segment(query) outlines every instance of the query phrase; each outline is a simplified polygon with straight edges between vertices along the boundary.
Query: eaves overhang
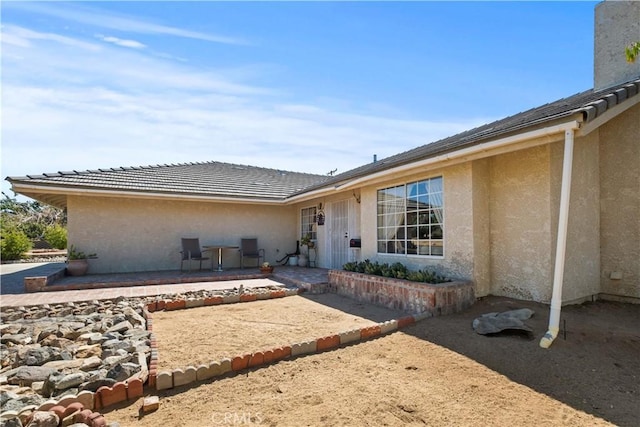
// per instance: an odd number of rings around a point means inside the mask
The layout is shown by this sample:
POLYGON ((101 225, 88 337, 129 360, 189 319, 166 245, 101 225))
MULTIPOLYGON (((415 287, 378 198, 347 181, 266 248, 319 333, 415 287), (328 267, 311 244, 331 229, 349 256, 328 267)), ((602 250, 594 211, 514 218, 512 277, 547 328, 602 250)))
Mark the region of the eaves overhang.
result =
POLYGON ((11 182, 13 191, 60 208, 66 208, 68 196, 83 196, 144 199, 188 201, 261 205, 280 205, 285 203, 285 198, 274 198, 246 197, 223 195, 184 194, 167 192, 141 191, 121 191, 105 189, 90 189, 65 186, 37 184, 21 182, 11 178, 6 179, 11 182))
POLYGON ((443 152, 438 152, 418 160, 408 161, 385 167, 378 171, 370 171, 342 180, 329 182, 326 186, 303 192, 287 198, 287 203, 293 203, 324 196, 390 179, 412 174, 419 170, 423 172, 432 169, 441 168, 496 155, 560 141, 564 138, 564 132, 569 129, 574 130, 579 129, 583 121, 583 114, 576 113, 562 121, 556 120, 546 126, 539 127, 523 132, 513 132, 501 138, 486 139, 463 148, 458 148, 443 152))

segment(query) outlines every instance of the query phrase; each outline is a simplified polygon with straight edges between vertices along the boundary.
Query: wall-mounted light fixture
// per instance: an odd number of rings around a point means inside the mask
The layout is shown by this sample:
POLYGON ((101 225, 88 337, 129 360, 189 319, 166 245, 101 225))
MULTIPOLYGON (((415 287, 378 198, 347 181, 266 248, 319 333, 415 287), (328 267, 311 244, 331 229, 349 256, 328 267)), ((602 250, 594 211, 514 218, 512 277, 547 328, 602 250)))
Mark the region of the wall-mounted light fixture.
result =
POLYGON ((325 215, 323 211, 323 204, 324 203, 320 202, 317 207, 316 221, 318 226, 324 225, 325 221, 325 215))

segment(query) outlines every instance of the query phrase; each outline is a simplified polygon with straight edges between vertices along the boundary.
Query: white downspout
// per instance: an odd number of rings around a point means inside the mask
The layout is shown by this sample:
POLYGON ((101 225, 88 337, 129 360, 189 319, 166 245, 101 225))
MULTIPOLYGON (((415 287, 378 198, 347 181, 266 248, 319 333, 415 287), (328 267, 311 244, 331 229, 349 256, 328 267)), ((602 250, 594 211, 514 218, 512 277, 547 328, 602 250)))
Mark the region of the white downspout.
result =
POLYGON ((553 287, 550 311, 549 325, 548 330, 541 340, 539 345, 543 348, 549 348, 552 343, 558 334, 562 301, 562 293, 566 248, 567 231, 568 225, 570 196, 574 141, 574 129, 565 130, 565 140, 562 178, 557 241, 553 287))

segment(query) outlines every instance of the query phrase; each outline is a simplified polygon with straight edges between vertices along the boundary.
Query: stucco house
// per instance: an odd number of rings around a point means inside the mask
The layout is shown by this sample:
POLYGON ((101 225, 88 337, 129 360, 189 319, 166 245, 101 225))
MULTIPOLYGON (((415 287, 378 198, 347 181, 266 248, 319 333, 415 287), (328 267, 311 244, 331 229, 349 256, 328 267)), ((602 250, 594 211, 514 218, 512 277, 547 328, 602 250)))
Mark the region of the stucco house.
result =
MULTIPOLYGON (((594 298, 614 298, 640 302, 640 62, 626 63, 623 48, 631 41, 640 39, 640 2, 605 2, 596 6, 595 83, 592 89, 360 167, 335 176, 322 176, 213 162, 62 172, 8 178, 15 192, 68 210, 68 240, 83 250, 100 254, 91 267, 94 273, 163 270, 179 268, 180 237, 199 237, 202 244, 238 245, 241 238, 256 237, 272 263, 292 251, 303 234, 310 233, 317 244, 317 267, 340 268, 346 261, 367 259, 402 263, 414 269, 429 267, 448 276, 474 281, 476 296, 497 295, 542 302, 569 303, 594 298), (352 238, 361 239, 361 247, 349 247, 352 238)), ((239 255, 230 251, 224 254, 225 267, 239 267, 239 255)))

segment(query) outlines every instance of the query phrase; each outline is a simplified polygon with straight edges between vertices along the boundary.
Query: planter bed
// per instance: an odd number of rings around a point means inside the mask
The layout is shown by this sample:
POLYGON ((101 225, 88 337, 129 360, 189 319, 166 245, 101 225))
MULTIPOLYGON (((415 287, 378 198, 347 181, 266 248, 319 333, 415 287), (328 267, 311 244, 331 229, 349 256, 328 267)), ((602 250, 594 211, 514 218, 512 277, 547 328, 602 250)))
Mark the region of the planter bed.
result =
POLYGON ((473 305, 475 298, 473 283, 469 281, 457 281, 435 284, 412 282, 404 280, 338 270, 330 270, 328 291, 349 297, 364 302, 396 310, 400 310, 411 313, 426 313, 432 316, 450 314, 462 311, 473 305))

